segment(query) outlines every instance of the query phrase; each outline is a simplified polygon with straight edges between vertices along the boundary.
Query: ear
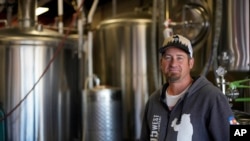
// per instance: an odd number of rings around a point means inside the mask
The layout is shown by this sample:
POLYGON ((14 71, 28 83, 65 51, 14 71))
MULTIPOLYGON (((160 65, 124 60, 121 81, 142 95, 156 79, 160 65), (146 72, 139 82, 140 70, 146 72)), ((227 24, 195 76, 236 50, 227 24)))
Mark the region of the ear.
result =
POLYGON ((190 69, 192 69, 194 65, 194 58, 190 58, 192 59, 189 59, 189 65, 190 69))

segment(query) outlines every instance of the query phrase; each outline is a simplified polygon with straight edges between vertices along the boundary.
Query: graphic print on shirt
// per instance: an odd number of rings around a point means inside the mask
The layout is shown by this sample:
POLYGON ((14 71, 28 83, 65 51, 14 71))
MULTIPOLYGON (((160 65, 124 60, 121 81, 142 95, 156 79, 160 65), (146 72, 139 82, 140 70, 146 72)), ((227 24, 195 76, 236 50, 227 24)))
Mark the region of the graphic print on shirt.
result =
POLYGON ((173 130, 178 132, 177 135, 177 141, 192 141, 193 129, 193 125, 191 124, 190 115, 191 114, 182 114, 180 123, 178 124, 176 124, 176 123, 178 119, 179 118, 175 118, 172 122, 171 127, 172 127, 175 129, 173 130))
POLYGON ((159 134, 160 130, 161 116, 157 115, 154 115, 152 121, 152 128, 150 136, 150 141, 158 141, 159 134))

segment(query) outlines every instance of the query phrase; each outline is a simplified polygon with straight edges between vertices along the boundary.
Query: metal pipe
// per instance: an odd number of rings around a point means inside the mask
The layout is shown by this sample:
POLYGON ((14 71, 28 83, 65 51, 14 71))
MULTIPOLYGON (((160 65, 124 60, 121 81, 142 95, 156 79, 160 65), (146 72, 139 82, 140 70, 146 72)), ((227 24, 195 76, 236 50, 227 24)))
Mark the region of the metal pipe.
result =
POLYGON ((63 0, 58 0, 58 29, 59 33, 62 33, 63 35, 63 0))
MULTIPOLYGON (((159 33, 158 35, 159 39, 158 37, 158 42, 160 45, 158 46, 160 46, 164 39, 162 31, 163 33, 164 29, 164 25, 163 24, 165 20, 166 16, 165 14, 166 14, 165 2, 167 1, 163 0, 160 0, 158 3, 158 4, 157 8, 160 9, 159 12, 158 28, 159 33)), ((165 79, 165 77, 163 77, 163 76, 160 69, 159 70, 159 84, 162 85, 160 84, 164 83, 165 79)), ((158 56, 158 60, 160 60, 160 56, 158 56)), ((170 0, 166 0, 168 1, 170 0)))
MULTIPOLYGON (((151 41, 151 47, 152 57, 151 55, 152 62, 157 62, 157 51, 156 53, 157 46, 156 48, 157 42, 156 35, 157 31, 156 33, 157 25, 157 0, 153 0, 153 5, 152 20, 151 36, 152 40, 151 38, 152 43, 151 41)), ((161 82, 158 81, 158 78, 157 74, 159 74, 159 73, 157 69, 152 69, 153 73, 154 77, 153 77, 155 88, 158 88, 161 83, 161 82)), ((155 65, 154 68, 158 68, 157 65, 157 63, 152 63, 155 65)))
POLYGON ((13 9, 14 5, 13 7, 15 1, 10 0, 9 2, 8 0, 8 4, 9 6, 7 8, 7 16, 6 14, 7 20, 7 25, 10 26, 11 26, 12 19, 13 15, 13 9))
POLYGON ((91 8, 89 13, 88 16, 88 23, 92 23, 93 16, 96 9, 97 5, 99 1, 100 0, 94 0, 94 1, 91 8))
MULTIPOLYGON (((218 67, 217 63, 218 62, 214 60, 217 59, 217 55, 218 47, 221 31, 222 14, 222 0, 216 0, 215 14, 215 18, 213 19, 215 19, 213 31, 213 41, 212 48, 209 59, 206 63, 204 68, 203 69, 201 73, 201 75, 206 76, 209 70, 211 65, 213 64, 214 66, 212 67, 216 68, 218 67)), ((215 75, 216 79, 218 79, 218 77, 219 76, 215 75)))
POLYGON ((112 0, 112 15, 115 16, 117 12, 117 1, 116 0, 112 0))
POLYGON ((85 21, 85 16, 83 16, 82 4, 82 0, 78 0, 77 3, 77 4, 79 8, 79 12, 78 10, 79 14, 77 27, 78 29, 78 37, 79 35, 78 42, 78 58, 80 59, 82 56, 81 51, 82 53, 83 45, 83 29, 84 31, 83 26, 84 28, 83 24, 84 22, 82 21, 85 21))
POLYGON ((35 25, 36 21, 35 11, 37 7, 37 0, 18 0, 18 16, 19 26, 22 28, 26 28, 33 27, 35 25))
MULTIPOLYGON (((88 75, 90 78, 93 74, 93 57, 92 53, 93 43, 93 34, 91 30, 93 29, 89 29, 88 34, 88 55, 87 53, 88 57, 88 75)), ((92 5, 92 6, 88 15, 88 24, 91 25, 94 13, 96 9, 97 5, 99 1, 100 0, 95 0, 92 5)), ((94 81, 90 80, 89 85, 90 88, 94 87, 93 86, 93 82, 94 81)))
POLYGON ((170 19, 170 13, 169 15, 170 7, 169 9, 170 5, 170 1, 168 0, 166 0, 165 3, 165 13, 166 11, 165 16, 166 20, 170 19))
POLYGON ((84 89, 86 90, 90 89, 88 88, 88 84, 90 80, 94 80, 97 87, 98 86, 100 85, 100 80, 94 73, 93 75, 87 78, 86 79, 84 83, 84 89))

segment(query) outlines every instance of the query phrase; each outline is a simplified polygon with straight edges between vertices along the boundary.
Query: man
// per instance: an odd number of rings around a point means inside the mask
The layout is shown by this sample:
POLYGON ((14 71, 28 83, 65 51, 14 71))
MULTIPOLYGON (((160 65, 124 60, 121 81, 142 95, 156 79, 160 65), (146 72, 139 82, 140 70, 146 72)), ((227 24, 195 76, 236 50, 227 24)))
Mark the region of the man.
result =
POLYGON ((180 35, 174 35, 165 39, 163 45, 159 50, 162 56, 160 62, 162 72, 165 76, 167 81, 162 88, 154 92, 150 97, 146 105, 141 134, 141 141, 229 141, 230 136, 229 133, 230 121, 235 119, 227 99, 223 93, 203 76, 195 77, 191 76, 190 72, 194 65, 193 51, 192 49, 191 42, 186 38, 180 35))

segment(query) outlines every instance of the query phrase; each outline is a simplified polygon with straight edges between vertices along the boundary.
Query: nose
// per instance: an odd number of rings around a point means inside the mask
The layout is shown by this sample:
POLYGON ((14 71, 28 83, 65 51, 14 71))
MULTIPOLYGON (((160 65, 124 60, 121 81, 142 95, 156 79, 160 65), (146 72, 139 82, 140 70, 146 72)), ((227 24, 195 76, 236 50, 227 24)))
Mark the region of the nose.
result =
POLYGON ((178 63, 176 58, 172 58, 170 62, 170 66, 176 66, 177 64, 178 63))

